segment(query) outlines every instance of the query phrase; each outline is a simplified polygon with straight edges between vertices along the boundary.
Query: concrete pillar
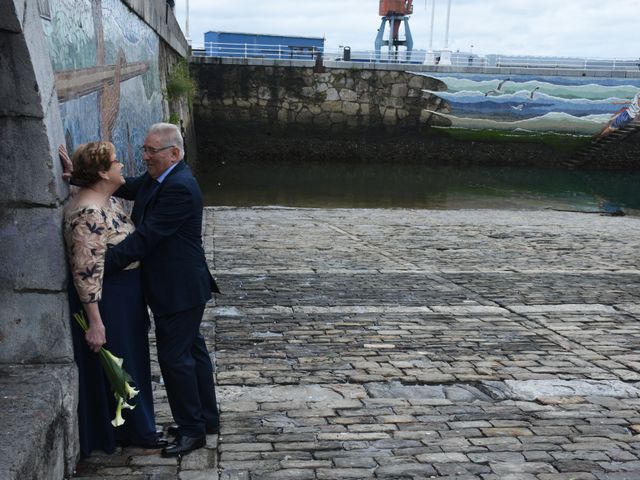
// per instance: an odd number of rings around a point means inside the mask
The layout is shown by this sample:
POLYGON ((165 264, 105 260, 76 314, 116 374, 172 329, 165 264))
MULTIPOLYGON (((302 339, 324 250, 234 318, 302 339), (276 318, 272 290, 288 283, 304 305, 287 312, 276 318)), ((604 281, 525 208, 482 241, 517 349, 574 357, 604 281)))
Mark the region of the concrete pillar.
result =
POLYGON ((451 55, 451 51, 447 49, 445 49, 441 51, 439 65, 448 66, 452 65, 451 55))
POLYGON ((430 49, 431 50, 428 50, 425 56, 425 59, 424 64, 427 65, 435 65, 435 56, 434 52, 430 49))

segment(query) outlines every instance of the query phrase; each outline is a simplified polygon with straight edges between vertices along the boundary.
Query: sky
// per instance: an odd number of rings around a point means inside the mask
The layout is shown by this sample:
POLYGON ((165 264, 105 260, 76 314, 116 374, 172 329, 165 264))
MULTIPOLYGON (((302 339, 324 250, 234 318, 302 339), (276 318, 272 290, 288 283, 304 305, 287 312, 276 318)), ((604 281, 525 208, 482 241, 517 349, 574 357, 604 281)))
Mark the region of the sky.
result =
MULTIPOLYGON (((472 52, 479 55, 494 54, 519 54, 549 56, 572 56, 594 58, 640 59, 640 0, 451 0, 448 46, 453 51, 472 52)), ((350 46, 352 50, 373 50, 374 42, 381 20, 378 14, 379 0, 189 0, 189 35, 194 46, 202 45, 206 31, 240 32, 324 37, 326 49, 337 50, 343 46, 350 46)), ((448 0, 418 0, 414 0, 414 12, 409 21, 415 49, 429 49, 432 5, 435 1, 435 9, 432 48, 438 50, 445 47, 446 16, 448 0)), ((177 19, 185 31, 186 0, 175 0, 177 19)))

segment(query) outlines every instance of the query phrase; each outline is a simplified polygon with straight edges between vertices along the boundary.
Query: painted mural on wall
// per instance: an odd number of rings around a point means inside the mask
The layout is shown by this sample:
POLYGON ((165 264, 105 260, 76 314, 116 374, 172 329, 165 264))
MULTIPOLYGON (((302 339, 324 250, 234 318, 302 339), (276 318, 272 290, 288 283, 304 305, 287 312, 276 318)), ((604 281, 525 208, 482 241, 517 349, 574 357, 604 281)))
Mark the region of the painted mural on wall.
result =
POLYGON ((621 109, 621 105, 630 105, 634 97, 640 90, 640 79, 593 78, 556 76, 465 74, 447 74, 442 76, 428 75, 447 84, 447 90, 430 92, 446 101, 450 108, 449 112, 429 112, 449 119, 453 128, 484 130, 496 130, 530 132, 551 132, 587 136, 598 135, 621 109))
POLYGON ((159 40, 154 31, 133 13, 119 0, 49 0, 50 19, 43 18, 43 26, 49 43, 51 60, 55 74, 57 90, 68 150, 72 151, 80 143, 100 139, 112 141, 116 147, 118 157, 125 165, 125 174, 134 175, 144 171, 141 153, 138 148, 143 142, 146 130, 152 124, 163 120, 163 102, 158 64, 159 52, 159 40))
POLYGON ((604 138, 617 130, 625 128, 637 119, 640 115, 640 89, 630 102, 615 102, 626 105, 613 115, 599 134, 598 137, 600 139, 604 138))

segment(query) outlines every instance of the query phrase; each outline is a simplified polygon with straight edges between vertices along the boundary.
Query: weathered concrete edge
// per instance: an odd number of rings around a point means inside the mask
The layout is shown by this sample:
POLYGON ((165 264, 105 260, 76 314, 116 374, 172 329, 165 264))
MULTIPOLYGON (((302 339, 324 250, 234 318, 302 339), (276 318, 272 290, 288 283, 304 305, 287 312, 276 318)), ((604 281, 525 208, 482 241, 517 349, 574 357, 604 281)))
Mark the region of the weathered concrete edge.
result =
MULTIPOLYGON (((471 74, 559 76, 605 78, 640 78, 640 71, 619 71, 584 69, 559 68, 555 69, 549 68, 496 67, 471 67, 437 66, 413 64, 392 64, 363 62, 323 61, 323 67, 333 69, 394 70, 421 73, 448 74, 454 73, 471 74)), ((248 58, 217 57, 191 57, 191 63, 231 65, 270 66, 287 67, 315 67, 315 61, 309 60, 252 59, 248 58)))
POLYGON ((61 479, 74 470, 76 457, 77 419, 77 401, 78 375, 75 364, 24 365, 0 365, 0 407, 2 411, 3 428, 0 432, 0 477, 4 480, 21 480, 25 478, 52 479, 61 479))
POLYGON ((187 41, 172 10, 168 7, 166 2, 138 0, 121 0, 148 25, 170 46, 180 55, 185 58, 189 56, 189 46, 187 41))

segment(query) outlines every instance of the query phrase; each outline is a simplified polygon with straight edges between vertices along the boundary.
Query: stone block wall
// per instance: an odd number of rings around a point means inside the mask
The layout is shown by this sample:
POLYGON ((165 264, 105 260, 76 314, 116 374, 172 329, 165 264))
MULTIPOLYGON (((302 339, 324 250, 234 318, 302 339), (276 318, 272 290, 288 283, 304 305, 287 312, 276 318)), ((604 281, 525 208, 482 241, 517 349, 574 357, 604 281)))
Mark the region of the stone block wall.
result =
POLYGON ((62 202, 69 193, 62 181, 59 163, 55 154, 57 147, 56 140, 64 139, 51 65, 37 9, 37 2, 16 1, 2 2, 0 9, 0 59, 0 156, 3 160, 3 173, 0 177, 0 263, 3 267, 0 277, 0 347, 0 363, 17 363, 73 361, 64 305, 59 298, 66 289, 66 266, 61 230, 62 202), (49 332, 43 337, 41 329, 49 332))
POLYGON ((203 58, 193 58, 191 65, 192 71, 199 84, 200 91, 195 106, 197 119, 212 123, 228 122, 253 123, 276 125, 281 127, 310 128, 339 132, 348 129, 366 129, 382 127, 387 130, 416 130, 432 119, 424 110, 436 110, 442 102, 423 90, 439 90, 445 86, 440 81, 408 72, 393 70, 325 68, 320 71, 315 67, 237 64, 225 64, 221 59, 203 58))
POLYGON ((75 413, 77 381, 70 335, 66 282, 67 273, 61 228, 63 201, 69 193, 63 182, 56 154, 57 146, 64 138, 52 68, 36 2, 10 0, 0 3, 0 156, 4 170, 0 178, 0 263, 3 267, 0 273, 0 390, 4 393, 0 403, 0 420, 4 426, 0 451, 0 477, 8 479, 21 478, 58 478, 72 470, 78 451, 75 413))

